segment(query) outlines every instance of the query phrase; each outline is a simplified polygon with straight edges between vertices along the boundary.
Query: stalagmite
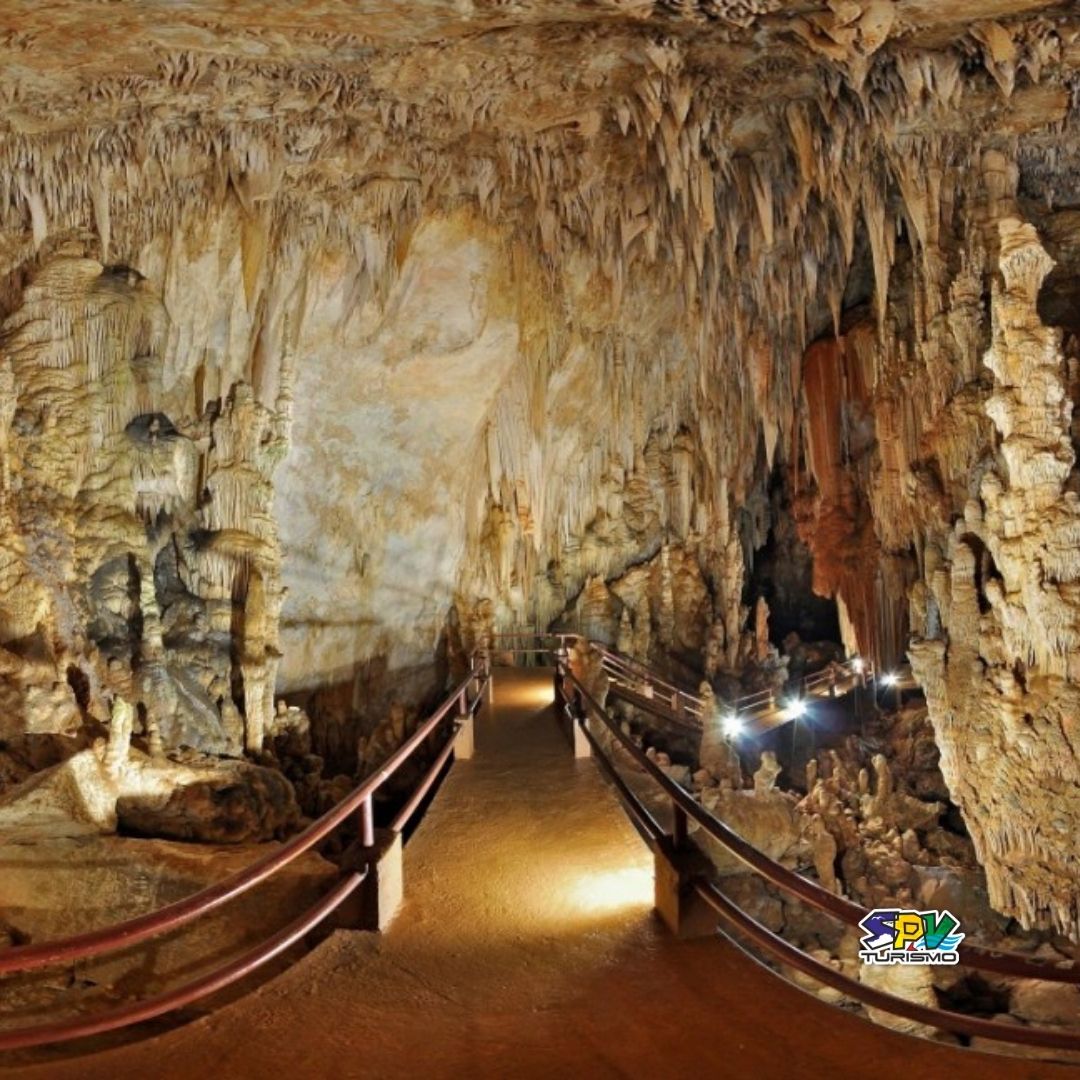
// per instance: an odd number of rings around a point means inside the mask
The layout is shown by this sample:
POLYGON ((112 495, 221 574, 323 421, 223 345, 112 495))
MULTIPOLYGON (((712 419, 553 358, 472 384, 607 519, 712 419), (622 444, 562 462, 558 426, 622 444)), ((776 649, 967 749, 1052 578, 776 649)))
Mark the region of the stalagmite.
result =
POLYGON ((105 764, 109 771, 115 775, 121 772, 127 763, 134 722, 134 707, 118 696, 112 702, 108 742, 105 754, 105 764))

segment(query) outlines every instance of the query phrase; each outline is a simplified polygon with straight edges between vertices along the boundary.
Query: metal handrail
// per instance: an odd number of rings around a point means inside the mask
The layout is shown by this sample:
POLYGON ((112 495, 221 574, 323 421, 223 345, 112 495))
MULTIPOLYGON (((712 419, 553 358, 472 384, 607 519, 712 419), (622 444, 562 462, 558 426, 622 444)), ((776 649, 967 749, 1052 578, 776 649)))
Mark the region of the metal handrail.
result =
POLYGON ((662 719, 667 723, 682 727, 700 737, 703 725, 700 719, 687 713, 678 714, 672 706, 661 701, 655 697, 650 697, 639 693, 622 683, 612 682, 609 688, 609 696, 620 698, 635 707, 662 719))
POLYGON ((600 654, 604 661, 618 668, 623 668, 640 675, 642 679, 657 687, 667 690, 674 695, 683 695, 692 698, 700 703, 700 698, 663 679, 642 662, 595 642, 588 643, 600 654))
MULTIPOLYGON (((391 822, 390 829, 395 832, 402 832, 406 824, 420 806, 438 777, 456 745, 456 737, 464 722, 464 717, 459 714, 459 720, 453 726, 443 747, 406 803, 391 822)), ((468 715, 474 715, 483 699, 483 687, 486 683, 486 679, 480 685, 477 693, 472 702, 468 707, 468 715)))
MULTIPOLYGON (((880 990, 858 981, 803 951, 744 912, 713 883, 701 880, 695 882, 695 890, 722 919, 777 960, 868 1006, 936 1028, 967 1036, 977 1036, 1005 1042, 1025 1044, 1049 1049, 1080 1050, 1080 1033, 1001 1022, 959 1013, 953 1010, 926 1006, 880 990)), ((765 966, 759 958, 730 933, 721 929, 723 936, 746 956, 775 976, 776 971, 765 966)))
MULTIPOLYGON (((677 717, 690 716, 700 719, 705 713, 705 702, 700 696, 666 681, 645 664, 599 643, 589 641, 590 646, 600 655, 605 671, 629 682, 639 682, 664 691, 671 710, 677 717)), ((875 674, 872 662, 860 657, 853 657, 802 678, 799 682, 801 696, 811 695, 823 685, 835 686, 841 680, 854 679, 863 683, 871 681, 875 674)), ((718 694, 717 701, 724 710, 739 715, 769 712, 778 706, 774 690, 765 689, 730 699, 718 694)), ((580 635, 563 635, 568 638, 580 635)))
MULTIPOLYGON (((692 794, 662 771, 621 728, 567 667, 560 662, 558 672, 560 679, 568 680, 579 699, 581 713, 591 712, 619 741, 634 759, 671 799, 677 817, 692 818, 731 854, 782 890, 855 928, 867 914, 868 910, 769 858, 719 819, 694 798, 692 794)), ((1080 983, 1080 965, 1057 966, 1052 962, 973 945, 960 944, 960 962, 969 967, 1000 974, 1074 984, 1080 983)))
POLYGON ((362 839, 369 848, 373 841, 373 796, 434 730, 457 703, 460 713, 467 712, 469 684, 479 682, 477 698, 490 675, 470 671, 439 707, 380 767, 334 807, 280 847, 232 876, 157 910, 111 926, 57 940, 19 946, 0 951, 0 974, 38 969, 52 964, 82 959, 124 948, 174 929, 236 898, 273 874, 321 841, 355 812, 360 811, 362 839))
POLYGON ((580 729, 596 754, 596 760, 605 774, 613 784, 631 819, 632 823, 649 846, 655 850, 661 839, 666 835, 664 830, 655 817, 634 794, 604 753, 599 743, 586 726, 582 725, 580 729))
MULTIPOLYGON (((705 702, 698 694, 667 681, 643 662, 575 632, 540 632, 525 630, 498 631, 490 636, 497 641, 528 641, 532 643, 554 638, 562 648, 570 641, 584 641, 599 654, 605 670, 648 685, 654 690, 664 690, 674 713, 699 718, 705 713, 705 702)), ((805 697, 824 685, 834 686, 841 681, 853 679, 863 685, 876 679, 876 669, 871 659, 855 656, 840 662, 832 662, 824 669, 802 677, 799 681, 799 692, 805 697)), ((758 711, 763 705, 770 709, 776 705, 776 693, 771 688, 741 695, 733 699, 717 694, 717 701, 729 712, 741 713, 758 711)), ((512 648, 504 651, 555 652, 548 647, 540 645, 525 649, 512 648)))

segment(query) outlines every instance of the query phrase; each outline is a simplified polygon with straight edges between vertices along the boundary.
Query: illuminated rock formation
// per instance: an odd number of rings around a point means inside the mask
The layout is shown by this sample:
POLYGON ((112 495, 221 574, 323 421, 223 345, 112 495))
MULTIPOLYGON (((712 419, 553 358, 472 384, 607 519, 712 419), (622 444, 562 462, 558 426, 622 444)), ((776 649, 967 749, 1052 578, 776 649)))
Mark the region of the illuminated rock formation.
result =
POLYGON ((933 579, 915 593, 917 640, 912 648, 913 662, 927 693, 950 792, 963 809, 997 909, 1015 913, 1025 926, 1050 924, 1073 936, 1080 934, 1079 855, 1070 823, 1080 818, 1080 755, 1075 720, 1080 709, 1076 662, 1080 616, 1078 604, 1080 504, 1070 480, 1076 463, 1069 430, 1073 404, 1068 395, 1060 331, 1042 325, 1035 308, 1039 288, 1053 264, 1031 225, 1009 217, 999 222, 1001 278, 994 288, 992 342, 984 360, 995 381, 984 407, 1000 435, 1000 459, 982 473, 977 496, 968 502, 936 561, 933 579))
MULTIPOLYGON (((1027 923, 1077 933, 1075 686, 1080 619, 1074 599, 1077 482, 1071 404, 1080 391, 1076 132, 1080 25, 1075 11, 1040 0, 920 4, 841 0, 820 4, 636 0, 261 6, 257 15, 218 0, 102 22, 96 4, 62 0, 22 14, 0 39, 0 663, 0 775, 15 781, 88 752, 130 704, 130 751, 165 769, 185 745, 220 758, 296 741, 345 771, 396 700, 412 711, 500 629, 563 622, 723 688, 740 680, 778 690, 792 671, 757 611, 754 564, 779 532, 806 545, 814 589, 834 603, 845 647, 887 665, 910 656, 927 696, 951 795, 966 818, 998 909, 1027 923), (276 695, 303 705, 311 727, 277 720, 276 695)), ((908 830, 898 827, 876 854, 886 867, 908 830)))

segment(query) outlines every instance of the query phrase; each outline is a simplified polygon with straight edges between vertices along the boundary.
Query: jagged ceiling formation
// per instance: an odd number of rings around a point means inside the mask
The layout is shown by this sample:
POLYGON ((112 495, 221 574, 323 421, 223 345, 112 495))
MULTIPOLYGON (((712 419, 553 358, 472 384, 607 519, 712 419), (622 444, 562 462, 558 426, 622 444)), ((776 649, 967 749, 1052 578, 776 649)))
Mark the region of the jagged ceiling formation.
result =
MULTIPOLYGON (((1063 263, 1051 293, 1058 312, 1071 309, 1069 207, 1080 206, 1080 155, 1075 137, 1080 25, 1072 4, 1013 0, 736 0, 118 5, 4 3, 0 25, 0 298, 12 381, 9 457, 44 462, 35 481, 7 493, 22 547, 10 553, 5 580, 42 582, 35 519, 65 425, 43 419, 66 408, 37 370, 69 369, 73 399, 104 374, 125 392, 105 392, 52 512, 89 577, 111 560, 109 633, 127 619, 142 643, 126 650, 84 631, 102 597, 81 597, 79 579, 45 581, 42 603, 3 632, 16 657, 35 617, 50 625, 52 676, 19 674, 30 685, 86 667, 90 695, 129 694, 131 665, 169 668, 170 639, 203 658, 198 688, 169 673, 174 716, 197 714, 205 731, 235 703, 269 725, 274 676, 283 690, 317 689, 353 712, 432 660, 443 637, 452 653, 494 622, 577 617, 626 624, 647 643, 655 597, 671 596, 682 644, 731 667, 741 654, 746 571, 770 527, 762 496, 773 469, 784 471, 820 591, 837 596, 849 646, 896 659, 910 635, 948 643, 948 605, 926 606, 953 556, 949 538, 996 451, 988 301, 1006 217, 1034 221, 1063 263), (79 526, 81 508, 106 486, 129 514, 104 546, 79 526), (131 493, 120 432, 146 449, 131 493), (141 569, 129 587, 115 565, 127 550, 141 569), (101 308, 101 333, 70 330, 101 308), (153 335, 118 331, 149 318, 153 335)), ((1072 840, 1028 834, 1014 843, 987 821, 986 861, 1000 860, 998 902, 1027 919, 1076 928, 1072 840), (1032 852, 1054 851, 1058 870, 1022 881, 1032 852)), ((931 702, 942 739, 966 707, 957 683, 931 702)), ((969 626, 970 679, 1013 655, 979 648, 969 626)), ((1052 765, 1053 775, 1076 776, 1076 748, 1052 765)), ((973 823, 984 814, 974 793, 960 802, 973 823)))

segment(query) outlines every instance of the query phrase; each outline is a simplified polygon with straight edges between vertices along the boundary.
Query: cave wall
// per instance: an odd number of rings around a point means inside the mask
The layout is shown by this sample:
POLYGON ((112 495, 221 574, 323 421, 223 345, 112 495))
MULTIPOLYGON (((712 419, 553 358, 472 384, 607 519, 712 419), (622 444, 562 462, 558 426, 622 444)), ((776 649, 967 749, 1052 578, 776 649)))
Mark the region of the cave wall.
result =
POLYGON ((739 660, 746 568, 768 536, 768 476, 785 471, 797 531, 814 556, 814 589, 837 602, 847 647, 892 663, 908 650, 928 698, 947 778, 986 863, 996 905, 1024 921, 1076 932, 1075 807, 1037 797, 1074 784, 1072 546, 1075 349, 1043 323, 1069 317, 1080 156, 1075 143, 1080 27, 1074 12, 1033 0, 997 0, 991 9, 846 0, 806 13, 760 4, 471 5, 419 4, 406 20, 382 10, 243 14, 216 2, 163 19, 153 3, 88 35, 88 5, 66 0, 4 27, 0 76, 0 381, 5 542, 0 597, 8 730, 95 728, 118 697, 142 706, 147 726, 179 746, 199 716, 209 747, 257 746, 276 692, 331 697, 341 713, 380 712, 400 693, 418 698, 482 636, 505 625, 579 620, 635 647, 704 652, 711 672, 739 660), (1040 300, 1043 257, 1032 223, 1061 258, 1040 300))

